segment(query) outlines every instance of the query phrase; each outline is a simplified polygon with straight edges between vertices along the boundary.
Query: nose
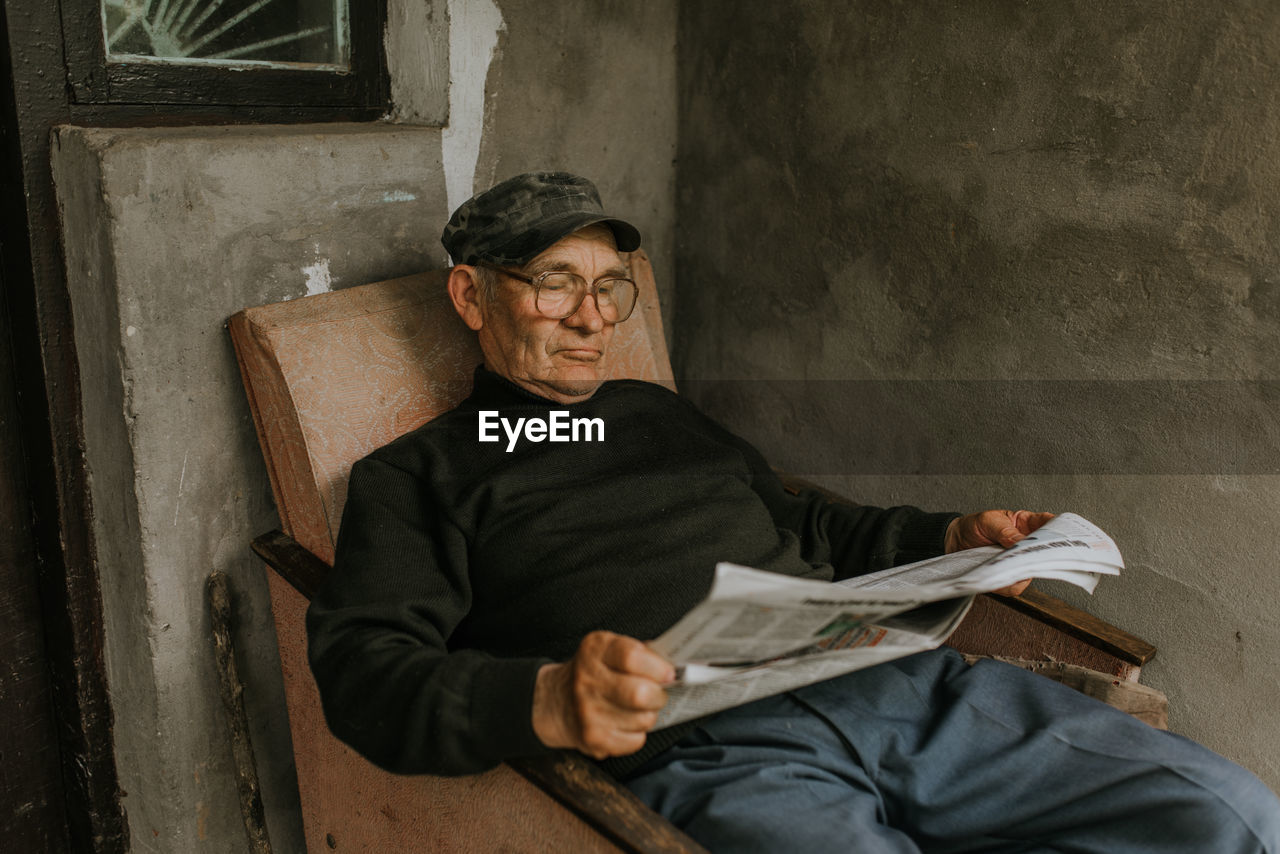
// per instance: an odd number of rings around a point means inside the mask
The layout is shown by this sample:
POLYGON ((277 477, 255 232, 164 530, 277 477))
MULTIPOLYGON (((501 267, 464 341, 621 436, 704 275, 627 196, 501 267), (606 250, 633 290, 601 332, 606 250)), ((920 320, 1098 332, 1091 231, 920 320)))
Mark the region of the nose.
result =
POLYGON ((571 327, 580 329, 589 333, 596 333, 602 331, 606 323, 599 309, 596 293, 586 293, 577 310, 571 315, 563 319, 563 323, 571 327))

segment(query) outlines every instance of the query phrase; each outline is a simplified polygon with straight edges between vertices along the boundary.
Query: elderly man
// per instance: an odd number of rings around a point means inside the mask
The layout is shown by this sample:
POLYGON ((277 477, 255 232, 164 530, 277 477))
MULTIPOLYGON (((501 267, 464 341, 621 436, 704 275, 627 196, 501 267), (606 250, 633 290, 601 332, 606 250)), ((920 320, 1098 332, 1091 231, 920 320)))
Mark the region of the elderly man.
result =
POLYGON ((443 243, 456 262, 447 284, 454 307, 478 337, 484 357, 471 395, 455 409, 372 454, 353 467, 332 580, 308 612, 312 665, 332 730, 374 762, 400 773, 464 774, 486 770, 504 759, 567 746, 599 759, 641 797, 714 851, 1018 851, 1280 852, 1280 804, 1253 775, 1189 741, 1158 731, 1036 675, 988 661, 970 668, 950 650, 917 655, 663 730, 652 731, 674 669, 641 641, 659 634, 708 592, 716 561, 727 560, 789 575, 833 580, 984 543, 1009 545, 1042 524, 1050 514, 992 511, 965 516, 828 504, 819 494, 789 494, 754 449, 663 387, 637 381, 604 381, 615 325, 629 318, 638 297, 621 253, 640 246, 636 228, 604 213, 591 182, 565 173, 532 173, 507 180, 459 207, 444 230, 443 243), (557 417, 599 427, 566 442, 532 441, 546 432, 502 435, 496 424, 552 423, 557 417))

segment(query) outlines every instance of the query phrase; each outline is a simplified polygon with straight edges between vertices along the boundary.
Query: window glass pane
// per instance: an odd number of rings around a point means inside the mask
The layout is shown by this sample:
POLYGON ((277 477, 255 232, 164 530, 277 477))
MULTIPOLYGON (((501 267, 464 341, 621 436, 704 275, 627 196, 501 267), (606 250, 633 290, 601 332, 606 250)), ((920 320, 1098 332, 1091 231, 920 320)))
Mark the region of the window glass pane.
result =
POLYGON ((348 0, 101 0, 104 35, 109 61, 140 60, 183 63, 249 65, 267 64, 273 66, 304 64, 310 67, 348 69, 348 0))

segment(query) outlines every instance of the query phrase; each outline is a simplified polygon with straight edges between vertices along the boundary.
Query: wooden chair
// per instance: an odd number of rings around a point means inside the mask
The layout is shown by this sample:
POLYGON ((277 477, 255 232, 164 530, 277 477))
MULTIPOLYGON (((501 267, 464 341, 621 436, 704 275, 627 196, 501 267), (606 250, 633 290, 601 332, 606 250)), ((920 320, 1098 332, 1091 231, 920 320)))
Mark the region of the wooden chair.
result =
MULTIPOLYGON (((305 608, 330 567, 350 466, 367 453, 449 409, 469 393, 472 370, 482 360, 474 336, 453 312, 445 290, 446 271, 438 271, 245 310, 232 317, 229 326, 284 530, 260 536, 252 546, 275 570, 269 581, 286 691, 308 851, 314 852, 546 852, 700 852, 702 848, 641 803, 587 759, 571 752, 506 764, 484 774, 463 778, 392 775, 373 766, 329 734, 306 659, 305 608)), ((1155 648, 1038 593, 1011 600, 984 600, 957 634, 962 651, 1083 664, 1107 675, 1095 678, 1105 684, 1131 683, 1155 648)), ((641 290, 639 315, 616 328, 612 374, 674 385, 648 257, 637 251, 629 260, 641 290)))

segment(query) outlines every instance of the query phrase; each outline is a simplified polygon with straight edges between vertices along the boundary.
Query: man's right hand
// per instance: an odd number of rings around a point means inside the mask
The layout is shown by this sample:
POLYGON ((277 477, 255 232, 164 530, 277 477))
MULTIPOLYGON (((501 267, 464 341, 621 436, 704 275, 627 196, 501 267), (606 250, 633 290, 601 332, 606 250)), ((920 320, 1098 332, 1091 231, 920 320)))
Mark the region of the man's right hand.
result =
POLYGON ((647 733, 657 721, 657 713, 666 703, 665 686, 676 678, 673 666, 639 640, 605 631, 596 631, 586 636, 569 662, 543 665, 536 678, 532 715, 534 731, 546 746, 574 748, 596 759, 631 754, 643 747, 647 733))

